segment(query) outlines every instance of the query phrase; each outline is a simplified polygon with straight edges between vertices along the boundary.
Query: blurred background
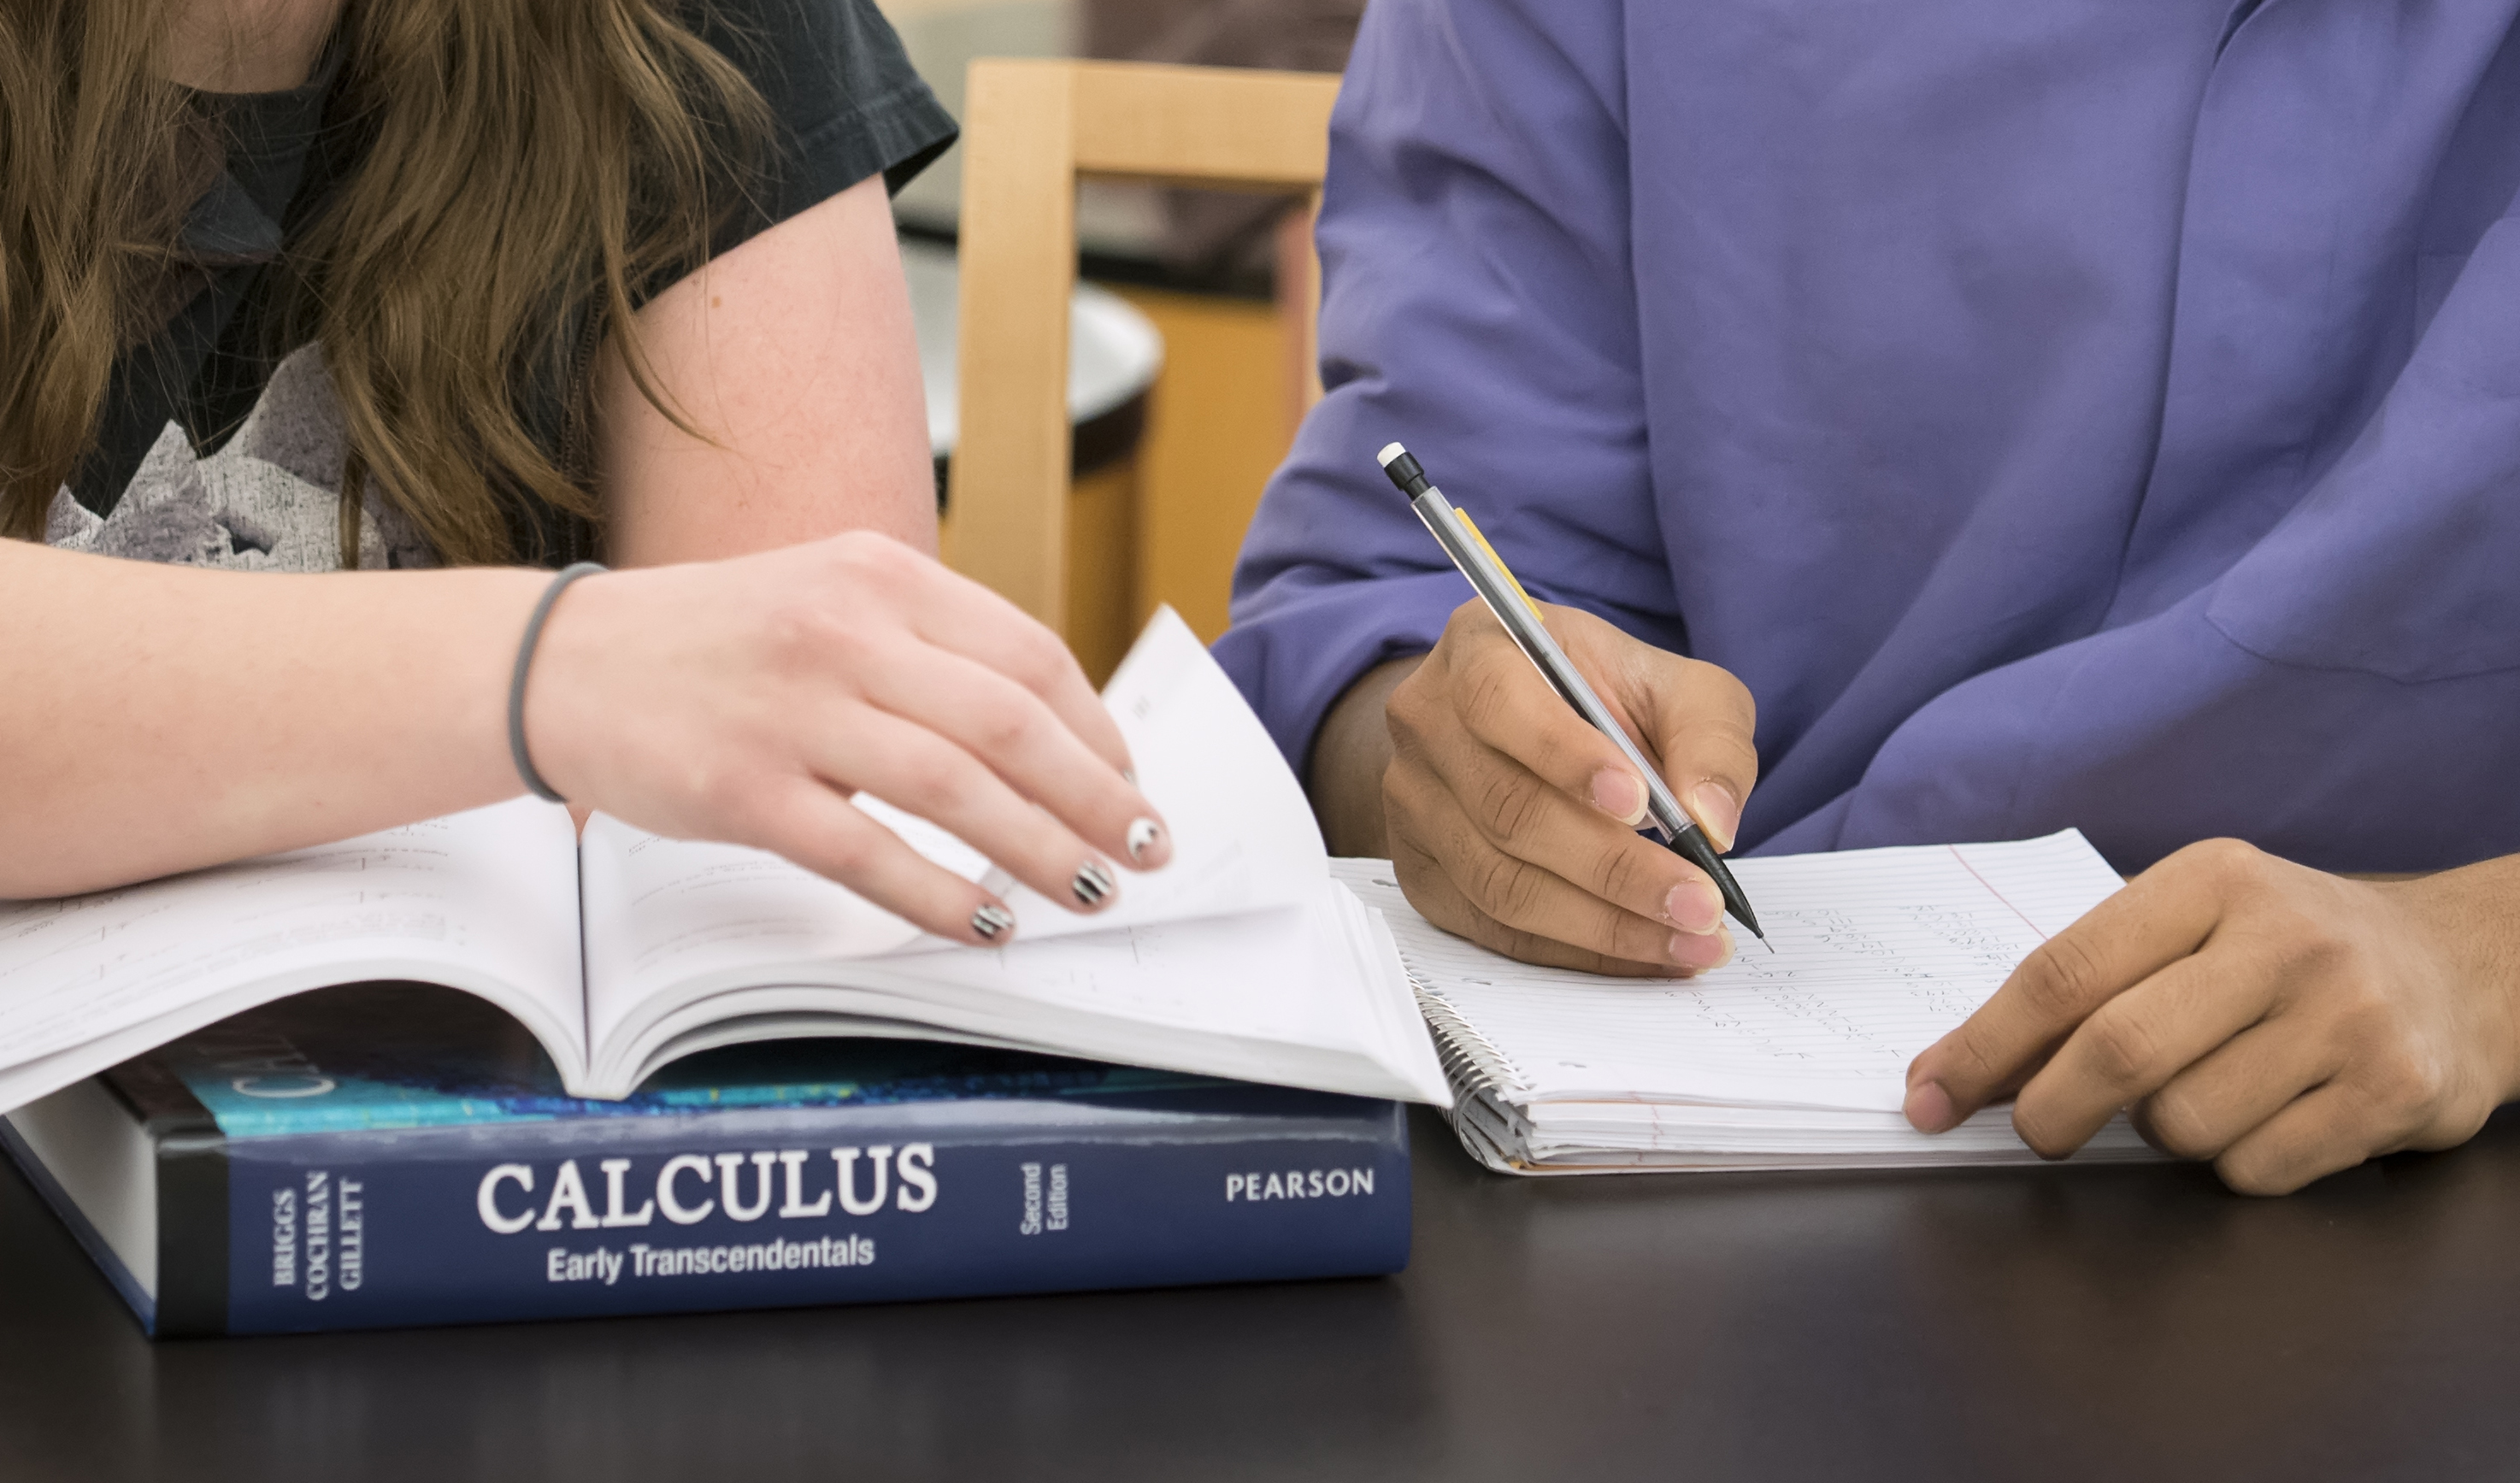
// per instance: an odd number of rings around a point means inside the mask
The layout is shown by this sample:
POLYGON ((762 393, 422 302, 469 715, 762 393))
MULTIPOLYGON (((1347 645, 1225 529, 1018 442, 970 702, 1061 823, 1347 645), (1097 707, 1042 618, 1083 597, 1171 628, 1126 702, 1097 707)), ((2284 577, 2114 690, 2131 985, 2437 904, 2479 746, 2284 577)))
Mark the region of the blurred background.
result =
MULTIPOLYGON (((1300 365, 1274 300, 1282 253, 1310 251, 1309 225, 1289 199, 1087 181, 1077 201, 1082 288, 1072 332, 1071 415, 1078 427, 1071 530, 1071 641, 1099 680, 1155 605, 1169 603, 1208 641, 1224 630, 1233 557, 1266 478, 1281 459, 1300 409, 1300 365)), ((965 67, 975 57, 1080 57, 1337 72, 1344 65, 1364 0, 878 0, 919 69, 950 112, 962 116, 965 67)), ((941 470, 953 443, 953 248, 962 187, 958 149, 935 163, 895 201, 926 364, 931 436, 941 470)))

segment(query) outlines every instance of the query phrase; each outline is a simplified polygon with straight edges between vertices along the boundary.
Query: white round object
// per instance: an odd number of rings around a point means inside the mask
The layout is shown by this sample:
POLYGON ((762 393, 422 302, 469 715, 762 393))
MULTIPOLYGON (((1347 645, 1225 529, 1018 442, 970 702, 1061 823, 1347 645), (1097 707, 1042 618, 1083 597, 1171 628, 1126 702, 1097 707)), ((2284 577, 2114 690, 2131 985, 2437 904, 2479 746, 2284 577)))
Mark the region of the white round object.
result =
MULTIPOLYGON (((1117 409, 1145 392, 1161 369, 1164 349, 1160 333, 1147 317, 1119 296, 1089 284, 1078 284, 1071 300, 1067 403, 1071 423, 1080 425, 1117 409)), ((959 437, 959 408, 956 367, 959 278, 954 250, 934 244, 906 239, 900 244, 919 345, 932 456, 950 455, 959 437)))

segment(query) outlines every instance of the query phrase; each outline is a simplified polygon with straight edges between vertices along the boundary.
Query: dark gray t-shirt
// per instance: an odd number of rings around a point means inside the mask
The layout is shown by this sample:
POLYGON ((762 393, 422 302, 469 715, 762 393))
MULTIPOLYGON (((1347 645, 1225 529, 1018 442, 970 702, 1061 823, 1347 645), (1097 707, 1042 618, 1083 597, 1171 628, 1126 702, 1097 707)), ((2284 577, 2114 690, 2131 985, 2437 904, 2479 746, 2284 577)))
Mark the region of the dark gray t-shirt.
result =
MULTIPOLYGON (((324 571, 340 565, 338 498, 348 439, 317 346, 274 347, 263 318, 290 238, 357 163, 361 144, 353 124, 330 115, 338 63, 330 57, 305 86, 288 92, 204 98, 226 145, 225 170, 189 212, 181 246, 186 296, 160 331, 117 360, 93 449, 52 504, 45 539, 56 546, 147 560, 250 569, 324 571)), ((897 190, 953 141, 956 127, 910 67, 892 30, 869 0, 711 0, 688 17, 697 33, 745 72, 777 120, 763 177, 712 247, 724 250, 880 171, 897 190)), ((509 522, 525 557, 555 566, 592 555, 595 535, 584 523, 521 495, 512 499, 509 522)), ((435 565, 435 555, 406 521, 371 494, 361 523, 360 567, 435 565)), ((570 403, 588 388, 526 374, 522 412, 548 454, 562 460, 570 403)))

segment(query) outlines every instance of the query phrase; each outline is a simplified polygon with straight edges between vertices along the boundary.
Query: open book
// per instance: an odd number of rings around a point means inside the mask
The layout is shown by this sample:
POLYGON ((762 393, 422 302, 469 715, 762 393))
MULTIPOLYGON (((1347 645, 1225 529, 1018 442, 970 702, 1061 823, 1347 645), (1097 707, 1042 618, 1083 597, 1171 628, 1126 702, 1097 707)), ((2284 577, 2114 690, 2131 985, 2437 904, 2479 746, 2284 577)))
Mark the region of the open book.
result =
MULTIPOLYGON (((407 979, 464 989, 501 1006, 540 1040, 574 1095, 617 1099, 673 1059, 717 1045, 796 1036, 869 1035, 962 1041, 1379 1097, 1445 1102, 1448 1092, 1384 922, 1334 882, 1305 797, 1264 730, 1187 627, 1167 609, 1158 614, 1103 694, 1130 746, 1141 787, 1164 814, 1175 842, 1175 861, 1152 875, 1122 874, 1119 901, 1094 918, 1077 917, 998 876, 989 879, 1019 919, 1011 946, 983 950, 939 940, 831 882, 758 850, 662 839, 598 814, 578 838, 563 808, 527 798, 330 845, 81 897, 0 905, 0 1113, 252 1006, 332 983, 407 979)), ((945 832, 862 796, 858 803, 934 861, 977 880, 988 862, 945 832)))
MULTIPOLYGON (((1748 940, 1727 966, 1689 979, 1620 979, 1518 964, 1437 929, 1410 909, 1384 861, 1335 861, 1333 870, 1390 921, 1458 1095, 1452 1120, 1468 1149, 1493 1169, 1527 1174, 1737 1168, 1888 1167, 2035 1160, 2012 1132, 2008 1105, 1992 1106, 1941 1136, 1916 1133, 1900 1114, 1908 1062, 1984 1003, 2027 954, 2119 887, 2119 877, 2077 831, 2021 842, 1880 849, 1730 862, 1769 931, 1775 954, 1748 940)), ((2153 1155, 2121 1116, 2077 1157, 2138 1158, 2153 1155)))

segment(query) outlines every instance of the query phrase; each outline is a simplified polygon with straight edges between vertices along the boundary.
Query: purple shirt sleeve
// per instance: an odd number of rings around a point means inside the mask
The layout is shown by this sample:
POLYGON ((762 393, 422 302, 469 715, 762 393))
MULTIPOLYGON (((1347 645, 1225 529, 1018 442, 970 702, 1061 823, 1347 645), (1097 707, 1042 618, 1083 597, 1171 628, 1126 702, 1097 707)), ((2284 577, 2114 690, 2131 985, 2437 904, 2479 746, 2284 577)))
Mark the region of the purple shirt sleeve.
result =
POLYGON ((1582 603, 1667 648, 1683 642, 1653 523, 1627 233, 1622 65, 1616 27, 1551 27, 1546 5, 1402 3, 1369 7, 1335 113, 1319 241, 1325 277, 1320 352, 1326 392, 1267 492, 1236 573, 1235 625, 1216 650, 1289 758, 1301 768, 1325 711, 1352 681, 1382 658, 1428 650, 1470 590, 1377 468, 1373 454, 1393 439, 1410 444, 1450 498, 1472 513, 1536 597, 1582 603))

